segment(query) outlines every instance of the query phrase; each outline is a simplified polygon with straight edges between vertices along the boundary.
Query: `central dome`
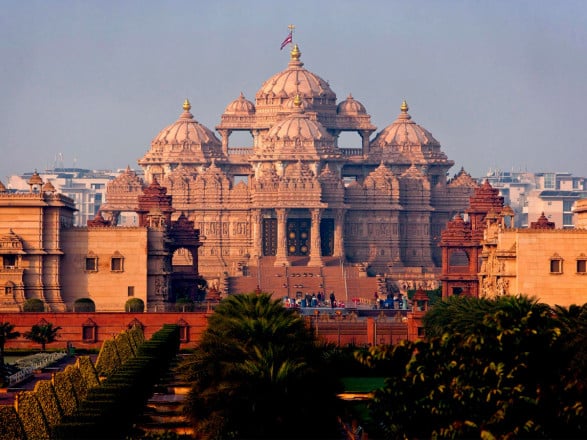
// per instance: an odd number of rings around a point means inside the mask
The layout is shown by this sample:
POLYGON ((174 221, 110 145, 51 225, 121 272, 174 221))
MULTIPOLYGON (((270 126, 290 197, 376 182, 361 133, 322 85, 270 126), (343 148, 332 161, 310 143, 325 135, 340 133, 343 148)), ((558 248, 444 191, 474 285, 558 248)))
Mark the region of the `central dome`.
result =
POLYGON ((336 95, 331 89, 328 83, 317 75, 303 68, 303 64, 300 60, 301 52, 296 44, 291 51, 291 57, 287 69, 274 75, 266 81, 263 84, 256 94, 256 106, 258 114, 264 111, 272 113, 278 109, 290 99, 298 95, 306 100, 309 106, 308 110, 312 109, 324 111, 336 112, 336 95))

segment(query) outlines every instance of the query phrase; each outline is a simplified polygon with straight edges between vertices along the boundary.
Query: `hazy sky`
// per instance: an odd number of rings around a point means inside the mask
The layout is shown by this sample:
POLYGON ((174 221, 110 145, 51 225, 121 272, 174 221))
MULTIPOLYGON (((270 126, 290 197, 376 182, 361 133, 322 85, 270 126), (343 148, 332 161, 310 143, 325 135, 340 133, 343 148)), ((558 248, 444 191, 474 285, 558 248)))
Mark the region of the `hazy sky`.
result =
POLYGON ((407 99, 413 119, 433 134, 453 162, 452 175, 462 166, 474 176, 484 175, 489 169, 541 171, 567 171, 587 177, 586 133, 587 119, 587 1, 488 0, 484 1, 345 1, 272 1, 104 1, 3 1, 0 19, 0 180, 6 182, 7 175, 56 166, 115 169, 137 164, 158 132, 178 118, 184 98, 190 98, 195 119, 212 129, 219 123, 223 110, 242 91, 250 101, 265 80, 288 66, 289 50, 278 50, 291 22, 297 26, 293 40, 299 44, 306 68, 328 81, 340 102, 350 94, 364 104, 379 132, 397 117, 402 99, 407 99))

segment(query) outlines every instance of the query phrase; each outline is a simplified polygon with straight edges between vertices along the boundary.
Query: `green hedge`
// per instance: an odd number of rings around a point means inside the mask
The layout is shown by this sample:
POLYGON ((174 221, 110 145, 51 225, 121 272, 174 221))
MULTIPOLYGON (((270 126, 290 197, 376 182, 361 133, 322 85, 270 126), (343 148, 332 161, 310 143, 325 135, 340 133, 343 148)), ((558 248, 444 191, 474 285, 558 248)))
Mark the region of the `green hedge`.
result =
POLYGON ((48 426, 51 427, 57 424, 62 420, 63 412, 54 388, 52 382, 48 380, 43 380, 36 383, 34 388, 33 393, 37 399, 46 418, 48 426))
POLYGON ((15 404, 18 415, 22 423, 27 439, 33 440, 50 440, 50 430, 45 416, 42 410, 41 406, 34 393, 28 392, 18 392, 16 398, 17 400, 15 404))
MULTIPOLYGON (((133 422, 140 415, 145 403, 153 391, 155 383, 168 367, 171 360, 179 351, 179 328, 174 325, 165 325, 162 329, 155 333, 151 339, 140 345, 136 356, 129 359, 117 368, 112 370, 100 386, 88 390, 87 396, 72 415, 63 418, 63 422, 56 426, 53 433, 55 439, 73 439, 124 438, 131 428, 133 422)), ((121 336, 120 341, 125 339, 121 336)))
POLYGON ((27 438, 20 418, 14 406, 0 405, 0 439, 5 440, 21 440, 27 438))

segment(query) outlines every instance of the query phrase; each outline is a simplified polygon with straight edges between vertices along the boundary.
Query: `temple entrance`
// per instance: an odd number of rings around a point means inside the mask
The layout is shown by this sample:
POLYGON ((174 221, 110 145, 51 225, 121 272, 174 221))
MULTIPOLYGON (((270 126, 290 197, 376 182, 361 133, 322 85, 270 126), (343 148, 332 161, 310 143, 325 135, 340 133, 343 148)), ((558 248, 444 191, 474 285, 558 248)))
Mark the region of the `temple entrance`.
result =
POLYGON ((311 219, 288 219, 287 224, 287 256, 307 256, 310 252, 310 235, 311 219))
POLYGON ((264 218, 263 221, 263 256, 275 256, 277 251, 277 219, 271 218, 264 218))
POLYGON ((334 219, 322 219, 320 226, 321 250, 321 256, 332 256, 334 252, 334 219))

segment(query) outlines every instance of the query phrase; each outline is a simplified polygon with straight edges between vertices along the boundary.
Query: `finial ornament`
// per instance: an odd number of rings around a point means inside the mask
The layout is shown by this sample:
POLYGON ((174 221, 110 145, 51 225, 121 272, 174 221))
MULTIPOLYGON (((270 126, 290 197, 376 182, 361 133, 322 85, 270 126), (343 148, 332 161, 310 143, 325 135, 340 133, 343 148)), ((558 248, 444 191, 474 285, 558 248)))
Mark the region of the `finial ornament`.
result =
POLYGON ((401 105, 400 109, 403 113, 407 113, 407 112, 409 109, 408 105, 406 100, 404 99, 401 105))
POLYGON ((294 44, 294 45, 290 53, 292 62, 293 61, 299 61, 301 54, 301 52, 297 44, 294 44))
POLYGON ((185 111, 189 111, 191 109, 191 105, 188 99, 185 99, 184 103, 183 104, 183 108, 185 111))
POLYGON ((296 94, 296 95, 293 102, 294 106, 298 108, 302 105, 302 100, 299 94, 296 94))

